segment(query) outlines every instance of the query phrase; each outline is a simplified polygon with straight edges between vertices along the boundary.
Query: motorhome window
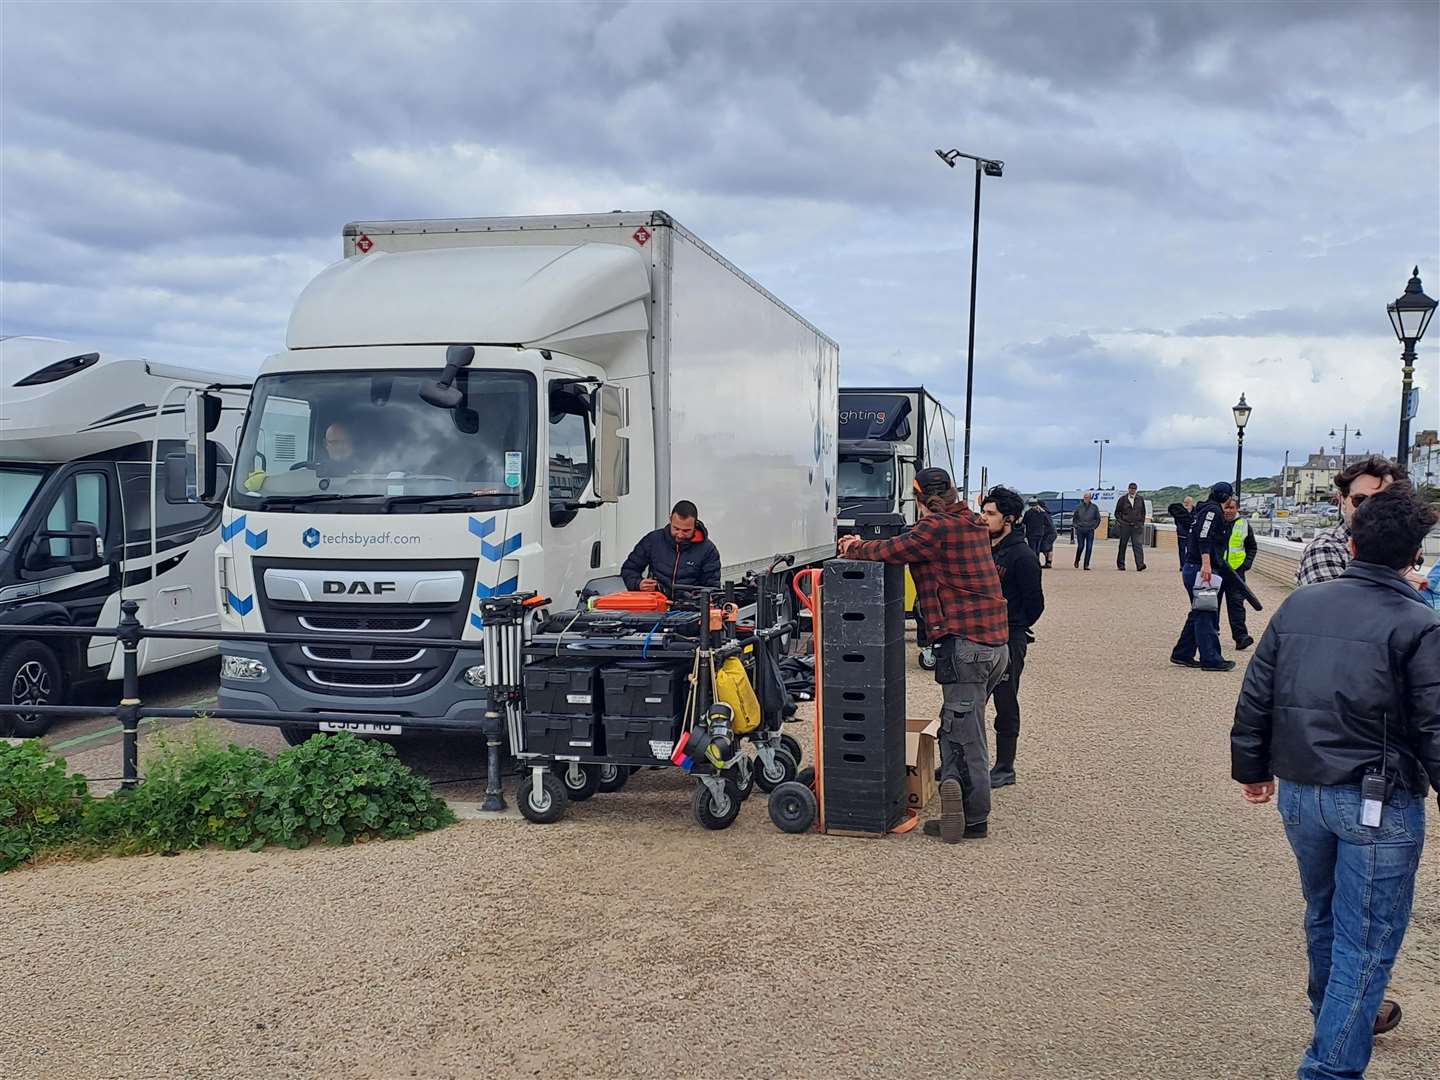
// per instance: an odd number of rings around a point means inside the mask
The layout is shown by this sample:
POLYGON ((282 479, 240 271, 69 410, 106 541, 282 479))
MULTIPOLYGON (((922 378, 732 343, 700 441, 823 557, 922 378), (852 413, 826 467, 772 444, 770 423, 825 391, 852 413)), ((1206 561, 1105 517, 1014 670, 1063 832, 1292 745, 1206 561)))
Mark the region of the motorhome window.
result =
MULTIPOLYGON (((119 466, 127 544, 149 545, 151 525, 151 467, 143 463, 123 463, 119 466)), ((155 522, 160 540, 170 540, 185 534, 198 533, 219 516, 217 508, 198 503, 172 502, 163 496, 158 503, 155 522)), ((163 494, 163 474, 158 480, 163 494)))
POLYGON ((550 396, 547 469, 551 524, 557 527, 565 526, 577 516, 577 511, 566 505, 580 500, 589 484, 593 471, 592 446, 586 399, 572 391, 551 389, 550 396))
MULTIPOLYGON (((46 529, 56 531, 69 531, 79 522, 88 522, 96 526, 101 537, 106 535, 108 523, 108 484, 106 474, 86 471, 74 473, 65 479, 46 518, 46 529)), ((78 548, 72 552, 71 545, 78 543, 62 537, 48 540, 50 557, 62 558, 82 554, 78 548)))
POLYGON ((46 474, 41 470, 5 467, 0 469, 0 543, 7 539, 43 481, 46 474))
MULTIPOLYGON (((453 411, 425 403, 418 391, 438 378, 439 370, 411 370, 358 373, 351 371, 290 373, 263 376, 257 381, 234 472, 232 499, 235 506, 260 508, 264 499, 319 495, 388 496, 450 495, 463 490, 501 506, 527 501, 534 493, 536 430, 536 382, 529 373, 473 369, 462 371, 454 384, 464 397, 453 411)), ((305 512, 344 511, 344 498, 308 504, 305 512)))
POLYGON ((837 491, 840 499, 892 499, 895 491, 895 466, 892 458, 863 458, 843 460, 838 463, 837 491))

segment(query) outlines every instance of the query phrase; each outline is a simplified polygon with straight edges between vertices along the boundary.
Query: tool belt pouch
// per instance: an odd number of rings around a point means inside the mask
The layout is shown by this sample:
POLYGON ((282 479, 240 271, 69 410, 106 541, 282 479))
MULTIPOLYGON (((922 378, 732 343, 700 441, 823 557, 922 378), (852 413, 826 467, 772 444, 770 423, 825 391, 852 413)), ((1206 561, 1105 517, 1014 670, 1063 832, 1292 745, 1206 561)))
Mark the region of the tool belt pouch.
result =
POLYGON ((936 662, 935 675, 935 681, 941 685, 955 684, 960 680, 955 658, 955 638, 946 636, 934 644, 933 649, 936 662))
POLYGON ((1208 588, 1197 585, 1193 590, 1192 603, 1192 610, 1196 612, 1209 613, 1219 613, 1219 598, 1220 590, 1216 588, 1208 588))

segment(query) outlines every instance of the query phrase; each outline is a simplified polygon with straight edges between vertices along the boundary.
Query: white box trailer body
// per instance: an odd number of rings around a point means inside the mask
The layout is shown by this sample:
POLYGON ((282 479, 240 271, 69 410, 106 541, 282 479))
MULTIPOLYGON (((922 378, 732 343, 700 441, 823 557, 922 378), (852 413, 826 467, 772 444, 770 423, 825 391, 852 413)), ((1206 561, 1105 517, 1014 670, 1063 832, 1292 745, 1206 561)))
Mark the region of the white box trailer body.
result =
MULTIPOLYGON (((168 457, 185 453, 184 401, 192 390, 229 381, 222 374, 128 358, 72 342, 36 337, 0 338, 0 625, 116 626, 124 599, 138 602, 140 619, 146 626, 201 632, 218 626, 212 555, 220 528, 221 510, 173 498, 166 492, 163 468, 168 457), (95 530, 80 537, 76 526, 95 530)), ((121 663, 113 637, 63 638, 38 634, 34 637, 0 636, 0 703, 63 704, 76 685, 93 679, 120 679, 121 663)), ((139 667, 143 675, 216 655, 215 642, 147 639, 140 644, 139 667)), ((214 436, 227 468, 247 395, 238 385, 220 394, 225 412, 214 436)), ((37 736, 49 725, 38 714, 19 722, 0 716, 0 731, 37 736)))
POLYGON ((344 260, 318 275, 296 302, 284 352, 268 359, 259 376, 226 509, 227 526, 266 534, 264 549, 222 544, 218 567, 225 617, 235 629, 281 631, 386 625, 402 635, 425 623, 424 636, 475 639, 478 651, 418 650, 420 658, 393 666, 343 651, 226 647, 237 659, 222 671, 221 705, 236 709, 399 714, 417 727, 470 729, 477 715, 479 601, 495 593, 537 591, 568 608, 585 585, 614 575, 638 539, 666 521, 675 500, 693 500, 718 547, 727 580, 766 566, 781 553, 809 565, 834 554, 838 346, 663 212, 594 215, 353 223, 344 230, 344 260), (611 501, 596 499, 595 416, 573 416, 574 393, 595 395, 624 393, 628 485, 611 501), (455 377, 466 401, 450 413, 420 401, 416 389, 439 378, 450 345, 474 345, 474 363, 455 377), (325 463, 326 441, 338 422, 372 459, 361 476, 325 463), (272 467, 280 430, 302 442, 283 473, 272 467))

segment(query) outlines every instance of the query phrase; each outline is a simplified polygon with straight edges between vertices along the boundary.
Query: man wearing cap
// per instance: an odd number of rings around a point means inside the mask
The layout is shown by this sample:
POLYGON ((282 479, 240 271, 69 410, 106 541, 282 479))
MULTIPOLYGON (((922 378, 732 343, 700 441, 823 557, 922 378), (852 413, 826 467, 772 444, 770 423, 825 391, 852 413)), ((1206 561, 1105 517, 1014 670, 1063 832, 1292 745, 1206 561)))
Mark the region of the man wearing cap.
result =
POLYGON ((915 584, 918 613, 936 653, 936 681, 942 686, 941 729, 941 815, 938 823, 926 822, 925 831, 949 843, 986 837, 991 806, 991 787, 985 707, 1008 665, 1009 618, 1007 605, 992 553, 989 528, 961 502, 948 471, 929 467, 915 474, 915 493, 921 518, 908 532, 889 540, 863 541, 857 536, 842 537, 838 547, 842 558, 908 565, 915 584))
POLYGON ((1230 671, 1236 666, 1235 661, 1226 659, 1221 655, 1219 631, 1219 595, 1215 611, 1196 611, 1193 605, 1196 587, 1222 589, 1223 575, 1228 572, 1227 554, 1223 504, 1233 493, 1233 487, 1225 481, 1213 486, 1204 502, 1196 507, 1186 550, 1186 562, 1182 570, 1183 581, 1192 603, 1184 628, 1172 651, 1171 662, 1177 665, 1209 671, 1230 671))

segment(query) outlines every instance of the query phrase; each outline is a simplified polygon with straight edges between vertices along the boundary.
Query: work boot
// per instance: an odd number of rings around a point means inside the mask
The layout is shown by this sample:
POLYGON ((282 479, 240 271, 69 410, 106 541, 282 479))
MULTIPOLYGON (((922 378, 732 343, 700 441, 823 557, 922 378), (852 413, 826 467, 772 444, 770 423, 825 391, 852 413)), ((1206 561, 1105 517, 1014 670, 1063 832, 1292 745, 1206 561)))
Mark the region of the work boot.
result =
POLYGON ((1235 650, 1242 651, 1254 644, 1254 639, 1247 634, 1243 636, 1235 642, 1235 650))
POLYGON ((941 812, 939 830, 942 841, 946 843, 958 843, 964 836, 966 826, 963 802, 963 791, 959 780, 953 778, 942 781, 940 788, 941 812))
POLYGON ((990 775, 992 789, 1014 785, 1017 779, 1013 763, 998 762, 992 769, 990 775))
POLYGON ((1080 565, 1080 560, 1078 556, 1077 556, 1074 562, 1074 567, 1079 569, 1080 565))
POLYGON ((1206 671, 1225 672, 1231 671, 1237 666, 1236 661, 1227 659, 1222 659, 1219 664, 1198 664, 1199 669, 1206 671))
MULTIPOLYGON (((981 822, 972 826, 967 826, 961 839, 969 840, 986 838, 988 834, 988 822, 981 822)), ((939 818, 933 818, 923 822, 922 831, 926 836, 935 837, 941 837, 941 823, 939 818)))
POLYGON ((992 788, 1008 786, 1015 784, 1016 776, 1014 765, 1018 746, 1018 736, 997 734, 996 745, 995 764, 990 773, 992 788))

